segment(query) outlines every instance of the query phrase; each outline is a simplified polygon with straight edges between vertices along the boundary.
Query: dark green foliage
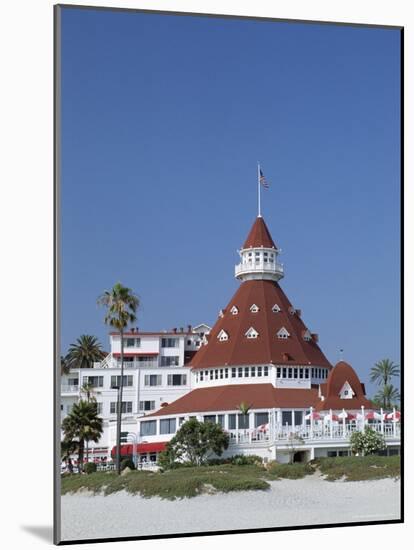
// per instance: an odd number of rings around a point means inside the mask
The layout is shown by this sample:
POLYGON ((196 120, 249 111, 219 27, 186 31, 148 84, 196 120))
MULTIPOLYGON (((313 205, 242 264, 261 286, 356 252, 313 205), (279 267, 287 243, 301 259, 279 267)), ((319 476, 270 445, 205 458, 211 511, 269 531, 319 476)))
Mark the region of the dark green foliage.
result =
POLYGON ((121 471, 125 469, 127 467, 132 470, 136 470, 135 465, 132 459, 128 458, 121 460, 121 471))
POLYGON ((263 461, 261 457, 257 455, 235 455, 230 458, 230 460, 231 464, 243 466, 244 465, 262 465, 263 461))
POLYGON ((400 457, 396 456, 386 457, 372 455, 368 456, 320 458, 311 462, 326 476, 325 479, 331 481, 344 478, 345 481, 353 481, 377 479, 388 478, 386 477, 397 478, 400 476, 400 457))
POLYGON ((357 453, 363 455, 370 455, 375 453, 386 448, 385 440, 383 435, 375 431, 372 428, 366 427, 363 432, 357 431, 353 432, 350 438, 351 449, 353 453, 357 453))
POLYGON ((227 449, 229 442, 229 437, 220 425, 209 422, 204 423, 200 422, 195 419, 191 419, 186 422, 184 422, 173 438, 168 443, 166 449, 161 458, 162 468, 170 468, 174 467, 174 463, 181 462, 188 462, 194 465, 200 465, 205 463, 208 455, 213 453, 220 456, 225 449, 227 449))
POLYGON ((279 479, 283 478, 288 479, 299 479, 314 473, 314 470, 310 464, 308 463, 281 464, 277 462, 272 462, 268 467, 268 474, 270 478, 275 479, 279 479))
POLYGON ((84 465, 84 472, 87 474, 91 474, 96 472, 97 471, 97 467, 95 463, 91 462, 89 462, 84 465))
POLYGON ((95 336, 83 334, 79 337, 74 344, 71 345, 67 354, 64 358, 61 358, 61 369, 68 373, 70 368, 91 368, 94 362, 101 361, 104 357, 101 344, 95 336))

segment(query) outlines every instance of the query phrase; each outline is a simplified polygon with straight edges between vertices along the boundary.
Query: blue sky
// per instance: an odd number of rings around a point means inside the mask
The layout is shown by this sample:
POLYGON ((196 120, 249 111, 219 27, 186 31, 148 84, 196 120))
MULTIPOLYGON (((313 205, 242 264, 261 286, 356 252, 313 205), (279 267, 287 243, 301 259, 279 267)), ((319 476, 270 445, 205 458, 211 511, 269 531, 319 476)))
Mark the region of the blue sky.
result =
POLYGON ((103 323, 104 311, 96 305, 97 296, 118 281, 134 289, 142 301, 137 326, 144 330, 159 330, 203 322, 214 324, 219 309, 227 304, 239 283, 233 277, 237 254, 256 216, 256 163, 259 159, 271 188, 262 193, 262 213, 277 244, 282 248, 285 277, 280 284, 311 330, 320 334, 320 346, 332 362, 339 360, 339 348, 365 381, 373 362, 385 357, 400 362, 400 84, 400 39, 398 30, 132 13, 126 12, 62 9, 62 352, 82 333, 96 334, 108 350, 108 331, 103 323))

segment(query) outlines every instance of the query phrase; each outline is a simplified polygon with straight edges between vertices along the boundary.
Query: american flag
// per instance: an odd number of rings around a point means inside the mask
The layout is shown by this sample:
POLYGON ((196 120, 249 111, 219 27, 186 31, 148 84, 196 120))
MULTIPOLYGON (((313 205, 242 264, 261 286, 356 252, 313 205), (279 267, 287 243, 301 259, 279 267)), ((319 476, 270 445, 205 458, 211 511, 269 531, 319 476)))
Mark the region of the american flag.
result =
POLYGON ((269 188, 269 185, 261 169, 260 170, 260 176, 259 180, 262 186, 267 189, 269 188))

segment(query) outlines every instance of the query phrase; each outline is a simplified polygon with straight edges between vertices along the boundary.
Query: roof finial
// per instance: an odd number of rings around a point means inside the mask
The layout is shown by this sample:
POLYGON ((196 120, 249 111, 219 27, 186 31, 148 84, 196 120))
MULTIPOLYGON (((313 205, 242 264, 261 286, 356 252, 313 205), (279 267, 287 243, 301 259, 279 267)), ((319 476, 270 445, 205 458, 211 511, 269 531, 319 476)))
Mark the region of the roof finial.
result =
POLYGON ((258 189, 258 217, 262 218, 261 211, 261 187, 262 185, 265 189, 269 189, 269 185, 260 167, 260 164, 258 160, 257 165, 258 189))

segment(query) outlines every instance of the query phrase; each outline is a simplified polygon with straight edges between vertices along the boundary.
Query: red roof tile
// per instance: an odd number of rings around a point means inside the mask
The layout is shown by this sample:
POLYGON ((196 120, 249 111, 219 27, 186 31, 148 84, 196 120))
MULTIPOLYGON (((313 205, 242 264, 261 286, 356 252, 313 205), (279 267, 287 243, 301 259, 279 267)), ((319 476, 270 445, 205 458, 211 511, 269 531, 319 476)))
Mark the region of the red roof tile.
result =
POLYGON ((320 349, 315 340, 305 341, 302 335, 307 328, 300 317, 296 313, 292 314, 288 312, 292 306, 279 284, 268 280, 249 280, 242 283, 224 310, 224 315, 218 319, 211 331, 207 345, 202 345, 189 364, 195 368, 252 364, 286 364, 311 365, 331 368, 331 365, 320 349), (245 334, 251 326, 260 334, 256 339, 247 339, 245 334), (285 339, 278 338, 276 334, 284 326, 291 335, 285 339), (229 335, 229 340, 222 342, 216 338, 222 329, 229 335), (260 308, 257 313, 250 312, 251 304, 255 304, 260 308), (233 305, 237 306, 239 313, 233 316, 230 311, 233 305), (281 310, 275 313, 271 310, 276 303, 281 310))
POLYGON ((321 391, 325 399, 319 402, 316 408, 318 410, 324 410, 333 409, 338 410, 343 408, 347 410, 359 409, 362 405, 366 408, 375 408, 374 404, 365 397, 364 388, 360 381, 358 376, 352 367, 344 361, 339 361, 331 371, 325 384, 321 385, 321 391), (350 385, 355 395, 352 399, 344 399, 340 398, 340 392, 346 382, 350 385))
POLYGON ((318 393, 316 389, 276 389, 271 383, 265 384, 248 384, 228 385, 195 389, 167 406, 145 417, 198 413, 217 411, 235 411, 243 401, 253 409, 286 408, 308 408, 316 405, 318 398, 318 393))
POLYGON ((262 217, 257 217, 253 225, 243 246, 243 248, 258 247, 272 248, 277 249, 277 247, 274 242, 266 225, 262 217))

